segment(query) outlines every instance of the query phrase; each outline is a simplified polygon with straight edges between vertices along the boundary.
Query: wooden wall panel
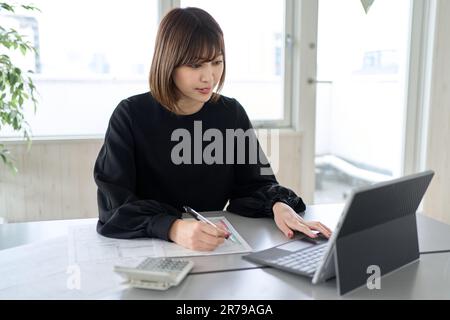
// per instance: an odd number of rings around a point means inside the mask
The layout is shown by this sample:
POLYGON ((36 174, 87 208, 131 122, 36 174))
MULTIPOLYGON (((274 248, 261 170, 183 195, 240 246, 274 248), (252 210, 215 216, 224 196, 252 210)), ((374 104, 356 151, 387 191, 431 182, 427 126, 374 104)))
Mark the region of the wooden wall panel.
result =
MULTIPOLYGON (((26 153, 26 146, 21 143, 9 143, 9 147, 17 159, 16 164, 20 172, 14 177, 4 166, 0 166, 0 217, 4 217, 9 222, 16 222, 97 217, 96 188, 93 178, 93 168, 95 160, 103 142, 100 138, 93 140, 72 140, 34 141, 30 153, 26 153)), ((297 192, 300 188, 299 170, 300 166, 300 134, 291 132, 280 133, 280 169, 277 175, 279 182, 297 192)))
POLYGON ((5 218, 9 222, 15 222, 92 217, 97 217, 96 200, 96 190, 92 174, 94 162, 102 143, 101 140, 61 140, 57 141, 34 141, 30 152, 26 153, 26 146, 16 143, 7 145, 17 159, 16 165, 20 172, 15 176, 7 170, 4 166, 0 167, 0 216, 5 218))

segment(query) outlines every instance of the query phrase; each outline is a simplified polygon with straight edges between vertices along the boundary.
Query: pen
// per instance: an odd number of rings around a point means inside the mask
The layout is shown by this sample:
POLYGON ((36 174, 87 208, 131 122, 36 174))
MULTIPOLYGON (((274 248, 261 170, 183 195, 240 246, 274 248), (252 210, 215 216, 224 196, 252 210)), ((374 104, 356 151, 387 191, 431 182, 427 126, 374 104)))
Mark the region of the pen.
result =
MULTIPOLYGON (((187 206, 183 206, 184 211, 194 217, 196 220, 201 221, 202 221, 209 224, 214 227, 214 228, 219 229, 218 226, 213 223, 209 220, 193 209, 187 206)), ((228 235, 224 238, 228 239, 229 235, 228 235)))

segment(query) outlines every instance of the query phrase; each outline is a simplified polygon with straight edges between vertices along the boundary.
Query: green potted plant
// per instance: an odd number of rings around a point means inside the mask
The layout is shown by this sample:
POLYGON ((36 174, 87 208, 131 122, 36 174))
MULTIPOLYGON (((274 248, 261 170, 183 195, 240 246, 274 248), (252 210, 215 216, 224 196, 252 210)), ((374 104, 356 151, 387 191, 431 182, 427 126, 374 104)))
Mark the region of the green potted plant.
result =
MULTIPOLYGON (((30 70, 25 71, 13 63, 9 54, 13 53, 13 51, 18 50, 25 56, 30 52, 37 54, 35 47, 14 29, 6 27, 0 23, 0 130, 6 126, 12 127, 16 131, 21 132, 29 147, 31 146, 30 128, 24 117, 24 105, 27 101, 31 101, 36 112, 37 100, 35 96, 36 89, 30 76, 33 72, 30 70)), ((14 5, 4 2, 0 2, 0 16, 8 14, 12 15, 16 14, 16 9, 27 10, 40 10, 36 7, 29 5, 14 5)), ((10 168, 13 172, 17 172, 17 168, 14 164, 14 160, 9 151, 4 144, 0 142, 0 154, 1 162, 10 168)))

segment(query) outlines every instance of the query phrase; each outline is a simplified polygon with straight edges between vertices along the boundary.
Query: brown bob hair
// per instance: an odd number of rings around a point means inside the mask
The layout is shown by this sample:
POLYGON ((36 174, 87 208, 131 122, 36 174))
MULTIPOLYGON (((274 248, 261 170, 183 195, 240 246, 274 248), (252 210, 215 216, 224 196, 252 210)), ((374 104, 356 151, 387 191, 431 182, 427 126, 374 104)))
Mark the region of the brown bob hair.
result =
POLYGON ((220 95, 217 93, 222 89, 225 78, 225 50, 223 33, 219 25, 211 15, 202 9, 191 7, 186 8, 176 8, 168 12, 164 17, 160 24, 156 39, 154 54, 150 71, 149 80, 150 90, 153 97, 161 104, 169 110, 175 113, 179 110, 177 103, 180 97, 180 93, 173 80, 173 74, 175 69, 179 66, 213 61, 218 55, 223 55, 223 73, 219 81, 216 92, 213 92, 211 100, 215 102, 219 99, 220 95))

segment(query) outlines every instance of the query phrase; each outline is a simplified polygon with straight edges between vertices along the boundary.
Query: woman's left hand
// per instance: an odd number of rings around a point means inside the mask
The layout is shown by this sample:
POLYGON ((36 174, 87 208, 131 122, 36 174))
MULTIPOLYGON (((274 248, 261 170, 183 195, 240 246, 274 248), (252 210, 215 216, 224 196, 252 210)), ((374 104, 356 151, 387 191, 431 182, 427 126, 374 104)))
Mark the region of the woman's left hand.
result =
POLYGON ((303 233, 311 238, 315 238, 318 236, 312 231, 314 230, 322 233, 325 237, 330 238, 332 231, 328 227, 317 221, 306 221, 294 211, 291 207, 286 204, 282 202, 276 202, 273 206, 274 219, 277 226, 288 238, 292 238, 294 235, 294 231, 298 231, 303 233))

